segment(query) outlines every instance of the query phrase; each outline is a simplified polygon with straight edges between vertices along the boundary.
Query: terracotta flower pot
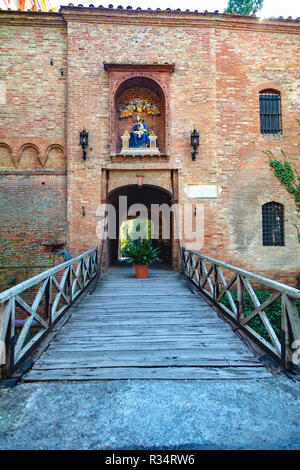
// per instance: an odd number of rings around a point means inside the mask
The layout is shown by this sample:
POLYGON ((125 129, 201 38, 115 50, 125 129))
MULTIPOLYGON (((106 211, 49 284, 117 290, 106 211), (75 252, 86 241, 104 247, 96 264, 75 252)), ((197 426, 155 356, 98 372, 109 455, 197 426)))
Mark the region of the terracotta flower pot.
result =
POLYGON ((148 265, 136 265, 135 263, 136 278, 140 279, 143 278, 147 278, 148 269, 148 265))

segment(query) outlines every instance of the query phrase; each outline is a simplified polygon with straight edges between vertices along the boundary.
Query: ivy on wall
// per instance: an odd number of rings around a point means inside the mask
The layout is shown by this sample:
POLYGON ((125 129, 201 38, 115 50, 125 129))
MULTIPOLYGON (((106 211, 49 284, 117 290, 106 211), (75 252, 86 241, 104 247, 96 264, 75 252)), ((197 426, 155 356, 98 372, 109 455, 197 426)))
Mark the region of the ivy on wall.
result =
MULTIPOLYGON (((279 160, 275 159, 273 153, 269 150, 262 151, 269 157, 269 162, 270 166, 273 170, 274 174, 277 178, 286 188, 289 193, 293 196, 295 201, 296 209, 300 218, 300 173, 297 172, 297 170, 292 168, 291 163, 287 159, 284 151, 282 149, 281 152, 284 158, 283 162, 279 160)), ((300 230, 298 226, 294 224, 297 230, 298 240, 300 244, 300 230)), ((298 124, 300 128, 300 120, 297 120, 298 124)))

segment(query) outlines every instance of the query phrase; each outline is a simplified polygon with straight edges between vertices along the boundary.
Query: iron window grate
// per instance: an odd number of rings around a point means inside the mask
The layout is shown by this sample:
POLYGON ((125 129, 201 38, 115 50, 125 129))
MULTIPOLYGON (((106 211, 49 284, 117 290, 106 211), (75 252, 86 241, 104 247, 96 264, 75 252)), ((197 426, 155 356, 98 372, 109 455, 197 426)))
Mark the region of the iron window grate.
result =
POLYGON ((281 124, 280 101, 280 94, 276 93, 260 93, 259 97, 260 115, 260 132, 263 134, 277 134, 281 133, 281 124))
POLYGON ((263 244, 265 246, 284 246, 284 229, 283 216, 284 208, 282 204, 274 202, 270 202, 272 203, 267 203, 262 206, 262 222, 263 244))

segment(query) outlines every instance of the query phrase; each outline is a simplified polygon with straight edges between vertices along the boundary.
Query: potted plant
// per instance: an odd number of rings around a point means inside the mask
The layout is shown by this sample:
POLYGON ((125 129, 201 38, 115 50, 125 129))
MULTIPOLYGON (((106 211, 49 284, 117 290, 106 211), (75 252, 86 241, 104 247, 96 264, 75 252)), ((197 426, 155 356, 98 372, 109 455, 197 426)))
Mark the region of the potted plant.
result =
POLYGON ((159 250, 158 248, 154 248, 151 243, 151 240, 139 238, 135 240, 129 240, 128 244, 124 247, 122 251, 122 255, 129 259, 127 260, 134 263, 136 274, 136 278, 147 278, 148 268, 149 264, 154 261, 157 257, 159 250))

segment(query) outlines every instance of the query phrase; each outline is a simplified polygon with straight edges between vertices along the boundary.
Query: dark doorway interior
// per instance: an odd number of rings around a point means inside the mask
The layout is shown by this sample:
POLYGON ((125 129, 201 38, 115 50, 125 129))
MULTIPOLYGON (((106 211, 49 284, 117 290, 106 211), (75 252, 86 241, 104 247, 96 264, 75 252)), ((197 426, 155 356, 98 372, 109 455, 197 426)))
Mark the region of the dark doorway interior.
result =
MULTIPOLYGON (((172 250, 173 216, 172 212, 168 221, 166 217, 162 220, 163 216, 159 211, 153 211, 153 205, 158 205, 167 204, 170 208, 171 204, 171 194, 164 190, 158 187, 148 185, 144 185, 140 187, 137 185, 130 185, 121 187, 110 192, 108 202, 114 206, 116 210, 117 221, 119 221, 119 196, 127 196, 127 206, 128 208, 134 204, 143 204, 147 209, 149 221, 153 218, 153 214, 156 212, 156 222, 159 217, 159 227, 156 227, 156 236, 152 241, 153 247, 159 247, 160 251, 159 257, 164 265, 172 265, 172 250), (162 231, 163 224, 169 224, 170 237, 164 239, 162 231)), ((120 226, 124 220, 129 220, 133 216, 123 219, 120 224, 117 224, 117 235, 116 239, 108 239, 108 254, 109 264, 113 264, 118 261, 120 250, 120 226)))

